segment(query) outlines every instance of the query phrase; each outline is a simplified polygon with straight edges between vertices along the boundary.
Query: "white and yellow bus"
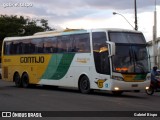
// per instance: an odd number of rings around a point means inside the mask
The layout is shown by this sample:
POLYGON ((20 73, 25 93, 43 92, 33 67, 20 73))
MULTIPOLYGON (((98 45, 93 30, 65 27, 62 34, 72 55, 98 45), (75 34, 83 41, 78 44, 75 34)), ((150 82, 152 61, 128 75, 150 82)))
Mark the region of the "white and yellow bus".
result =
POLYGON ((150 83, 150 67, 148 53, 146 47, 146 42, 144 37, 142 33, 135 31, 119 29, 102 29, 80 30, 74 30, 73 29, 69 30, 37 33, 32 36, 18 37, 9 37, 4 39, 2 47, 2 79, 8 81, 13 81, 17 87, 27 87, 32 84, 48 85, 59 86, 73 87, 78 88, 83 93, 88 93, 92 90, 106 90, 111 91, 116 94, 120 94, 125 91, 139 90, 143 90, 147 89, 150 83))

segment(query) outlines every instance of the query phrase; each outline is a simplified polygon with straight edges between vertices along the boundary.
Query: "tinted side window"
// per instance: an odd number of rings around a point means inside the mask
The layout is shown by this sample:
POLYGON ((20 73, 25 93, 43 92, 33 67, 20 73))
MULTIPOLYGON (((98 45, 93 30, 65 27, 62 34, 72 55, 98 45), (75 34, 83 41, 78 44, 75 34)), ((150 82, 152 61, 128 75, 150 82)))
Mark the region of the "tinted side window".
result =
POLYGON ((36 42, 35 44, 34 39, 31 39, 31 40, 29 45, 30 53, 34 53, 32 54, 36 53, 36 42))
POLYGON ((57 53, 58 48, 57 45, 57 37, 52 37, 51 40, 51 44, 52 48, 51 49, 52 53, 57 53))
POLYGON ((10 51, 9 52, 12 56, 12 54, 16 54, 15 53, 14 49, 15 51, 13 42, 11 42, 10 47, 10 51))
POLYGON ((74 46, 77 48, 75 48, 77 52, 90 52, 90 41, 89 34, 81 34, 77 35, 74 35, 74 39, 73 37, 74 41, 74 46))
POLYGON ((11 47, 11 43, 13 42, 5 42, 4 45, 4 54, 6 55, 10 55, 11 53, 10 54, 11 49, 10 51, 11 47))
POLYGON ((16 41, 12 42, 5 42, 4 45, 4 54, 8 55, 12 54, 10 55, 15 54, 19 53, 19 48, 18 44, 20 44, 16 41))
POLYGON ((44 38, 44 53, 56 53, 57 51, 57 37, 51 37, 47 38, 44 38))
POLYGON ((74 52, 90 52, 90 41, 89 34, 79 34, 75 35, 75 34, 73 35, 68 35, 62 36, 50 37, 42 38, 28 39, 19 41, 7 42, 4 43, 4 53, 8 55, 11 54, 27 54, 44 53, 52 53, 74 52))
POLYGON ((31 40, 23 40, 22 43, 22 48, 23 46, 22 50, 23 52, 21 53, 25 54, 29 54, 30 52, 30 48, 31 40))
POLYGON ((52 39, 50 38, 44 38, 44 53, 52 53, 52 39))
POLYGON ((23 54, 23 44, 21 40, 18 44, 18 53, 16 54, 23 54))
POLYGON ((43 51, 44 47, 44 41, 43 43, 44 39, 45 38, 35 38, 37 39, 33 39, 32 42, 33 45, 31 46, 35 46, 35 53, 43 53, 44 49, 43 51))
POLYGON ((20 42, 16 41, 13 41, 13 46, 12 50, 13 54, 19 53, 19 48, 18 43, 20 42))
POLYGON ((7 47, 7 42, 4 42, 3 54, 7 55, 7 51, 9 51, 7 49, 8 45, 7 47))
POLYGON ((106 38, 106 33, 104 32, 94 32, 93 34, 92 32, 93 42, 93 50, 94 58, 95 66, 97 73, 104 74, 110 74, 109 58, 108 57, 109 53, 108 55, 108 47, 106 43, 107 39, 106 38))
POLYGON ((62 36, 62 42, 63 52, 72 52, 72 38, 71 40, 69 35, 67 36, 62 36))
POLYGON ((65 36, 63 36, 59 37, 61 36, 57 37, 58 39, 57 43, 58 51, 59 52, 72 52, 72 40, 71 40, 69 35, 65 36))
POLYGON ((62 38, 63 37, 59 36, 57 38, 57 52, 59 53, 64 51, 63 48, 63 44, 62 46, 63 42, 62 44, 62 38))

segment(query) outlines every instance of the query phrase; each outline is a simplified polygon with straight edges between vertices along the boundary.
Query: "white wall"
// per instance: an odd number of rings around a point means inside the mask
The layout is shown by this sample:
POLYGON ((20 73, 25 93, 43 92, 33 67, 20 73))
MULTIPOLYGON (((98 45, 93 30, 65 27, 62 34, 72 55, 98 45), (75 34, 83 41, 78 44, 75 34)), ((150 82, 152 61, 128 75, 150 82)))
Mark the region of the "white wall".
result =
POLYGON ((157 65, 160 70, 160 38, 158 38, 155 45, 155 50, 156 48, 155 52, 155 56, 153 56, 153 46, 151 41, 147 43, 150 45, 147 47, 149 51, 150 56, 151 68, 155 65, 157 65), (155 63, 154 58, 155 57, 157 63, 155 63))

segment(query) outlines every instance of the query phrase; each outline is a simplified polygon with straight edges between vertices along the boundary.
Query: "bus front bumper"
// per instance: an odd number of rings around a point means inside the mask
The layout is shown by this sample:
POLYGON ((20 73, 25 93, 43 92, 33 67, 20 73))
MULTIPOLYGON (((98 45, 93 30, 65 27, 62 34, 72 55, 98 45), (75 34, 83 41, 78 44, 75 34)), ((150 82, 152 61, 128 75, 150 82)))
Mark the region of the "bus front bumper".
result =
POLYGON ((113 80, 111 86, 111 90, 114 91, 125 91, 140 90, 145 90, 149 88, 150 84, 150 80, 147 80, 143 82, 127 82, 121 81, 113 80))

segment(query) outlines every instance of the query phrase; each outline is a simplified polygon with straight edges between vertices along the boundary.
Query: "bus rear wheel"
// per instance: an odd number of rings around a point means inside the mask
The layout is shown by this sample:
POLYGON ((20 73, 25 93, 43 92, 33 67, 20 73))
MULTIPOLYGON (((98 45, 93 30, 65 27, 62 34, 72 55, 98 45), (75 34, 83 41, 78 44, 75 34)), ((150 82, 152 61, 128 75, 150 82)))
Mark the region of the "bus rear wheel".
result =
POLYGON ((80 92, 86 94, 90 93, 91 89, 90 88, 90 84, 89 80, 87 76, 83 76, 80 80, 79 83, 79 88, 80 92))
POLYGON ((22 76, 22 86, 25 88, 29 87, 29 77, 27 73, 24 73, 22 76))
POLYGON ((14 80, 16 87, 21 87, 22 86, 21 79, 19 73, 15 73, 14 76, 14 80))

